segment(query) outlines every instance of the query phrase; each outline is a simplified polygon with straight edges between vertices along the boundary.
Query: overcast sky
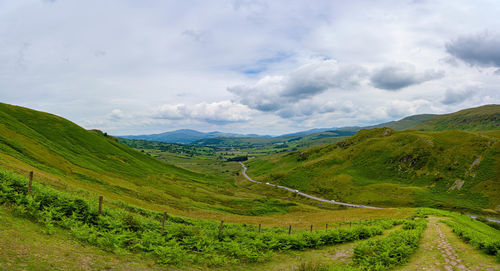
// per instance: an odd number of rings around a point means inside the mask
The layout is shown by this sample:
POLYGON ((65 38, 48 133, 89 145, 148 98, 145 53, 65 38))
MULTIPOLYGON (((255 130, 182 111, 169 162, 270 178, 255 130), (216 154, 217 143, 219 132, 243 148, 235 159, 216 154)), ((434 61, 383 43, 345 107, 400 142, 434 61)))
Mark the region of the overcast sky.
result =
POLYGON ((230 0, 198 1, 24 0, 0 1, 0 102, 19 105, 60 115, 88 129, 97 128, 115 135, 156 133, 185 128, 209 131, 268 134, 279 134, 315 128, 374 124, 422 113, 447 113, 470 107, 500 102, 500 1, 428 1, 422 0, 368 1, 276 1, 230 0))

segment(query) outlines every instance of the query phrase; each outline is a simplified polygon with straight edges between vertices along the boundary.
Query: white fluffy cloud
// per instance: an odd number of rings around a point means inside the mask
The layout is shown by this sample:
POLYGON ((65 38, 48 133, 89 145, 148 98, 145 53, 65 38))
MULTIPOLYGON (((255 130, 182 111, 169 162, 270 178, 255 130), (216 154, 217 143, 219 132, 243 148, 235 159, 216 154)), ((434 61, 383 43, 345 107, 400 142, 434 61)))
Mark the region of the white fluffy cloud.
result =
POLYGON ((230 101, 222 101, 220 102, 209 103, 203 102, 198 104, 192 105, 179 104, 173 105, 163 105, 157 108, 153 116, 154 118, 172 120, 183 120, 190 119, 222 124, 232 122, 244 122, 250 119, 251 110, 247 107, 241 104, 234 103, 230 101))
POLYGON ((241 103, 247 105, 251 108, 266 112, 274 112, 283 117, 289 117, 299 115, 311 115, 317 112, 322 113, 335 111, 331 101, 323 101, 323 103, 313 102, 311 99, 329 90, 333 91, 337 90, 350 91, 355 91, 364 80, 367 72, 363 67, 355 65, 339 65, 336 61, 330 60, 317 60, 298 68, 287 75, 279 76, 266 76, 251 85, 241 85, 229 87, 228 90, 236 95, 240 98, 241 103))

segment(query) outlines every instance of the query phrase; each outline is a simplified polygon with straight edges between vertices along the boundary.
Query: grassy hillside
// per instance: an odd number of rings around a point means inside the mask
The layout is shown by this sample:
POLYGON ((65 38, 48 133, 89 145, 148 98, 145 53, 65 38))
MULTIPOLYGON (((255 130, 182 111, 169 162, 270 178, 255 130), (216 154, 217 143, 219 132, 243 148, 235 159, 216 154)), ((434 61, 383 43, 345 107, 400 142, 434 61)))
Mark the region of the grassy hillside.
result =
POLYGON ((480 211, 498 209, 500 201, 500 134, 497 130, 481 134, 462 131, 424 132, 418 131, 398 131, 388 128, 377 128, 359 132, 354 136, 337 143, 288 153, 259 158, 248 163, 250 176, 258 180, 280 184, 340 201, 352 202, 380 206, 429 206, 445 208, 480 211))
POLYGON ((69 121, 54 115, 7 104, 0 104, 0 167, 13 170, 26 176, 29 171, 35 171, 35 182, 41 182, 63 191, 67 191, 80 196, 96 199, 100 195, 104 195, 106 204, 127 208, 138 206, 153 210, 162 210, 184 215, 208 217, 220 217, 221 213, 240 215, 264 215, 285 213, 296 204, 269 198, 258 193, 235 185, 240 167, 237 163, 214 162, 203 169, 188 170, 168 164, 137 151, 98 131, 88 131, 69 121))
POLYGON ((427 131, 435 131, 450 130, 454 129, 470 131, 483 131, 500 129, 500 105, 486 105, 478 107, 462 110, 454 113, 435 116, 418 124, 411 128, 412 129, 427 131))
POLYGON ((364 127, 364 129, 378 128, 387 127, 397 130, 405 130, 415 126, 427 120, 436 116, 437 115, 431 114, 418 114, 420 115, 415 115, 409 116, 397 121, 393 121, 376 125, 374 126, 364 127))

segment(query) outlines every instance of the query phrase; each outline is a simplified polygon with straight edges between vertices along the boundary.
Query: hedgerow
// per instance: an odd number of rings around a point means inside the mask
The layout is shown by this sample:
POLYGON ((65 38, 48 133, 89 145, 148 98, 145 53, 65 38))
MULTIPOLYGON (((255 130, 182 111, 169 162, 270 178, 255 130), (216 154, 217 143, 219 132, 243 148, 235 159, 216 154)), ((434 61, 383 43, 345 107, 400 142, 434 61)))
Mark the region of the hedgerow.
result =
POLYGON ((285 228, 265 228, 258 234, 256 227, 243 224, 231 224, 225 225, 219 237, 219 222, 215 221, 168 216, 163 233, 159 219, 163 214, 142 210, 139 215, 116 208, 106 208, 99 217, 96 205, 84 200, 37 183, 33 184, 33 191, 28 195, 26 179, 9 171, 0 170, 0 204, 10 204, 16 213, 45 225, 46 230, 49 234, 55 226, 69 230, 76 239, 109 251, 120 253, 142 252, 154 256, 159 263, 172 265, 188 262, 213 266, 238 263, 262 262, 272 256, 274 251, 303 250, 368 238, 381 234, 385 230, 403 222, 403 220, 387 219, 379 219, 370 224, 366 222, 351 228, 335 228, 311 232, 296 230, 290 235, 285 228))

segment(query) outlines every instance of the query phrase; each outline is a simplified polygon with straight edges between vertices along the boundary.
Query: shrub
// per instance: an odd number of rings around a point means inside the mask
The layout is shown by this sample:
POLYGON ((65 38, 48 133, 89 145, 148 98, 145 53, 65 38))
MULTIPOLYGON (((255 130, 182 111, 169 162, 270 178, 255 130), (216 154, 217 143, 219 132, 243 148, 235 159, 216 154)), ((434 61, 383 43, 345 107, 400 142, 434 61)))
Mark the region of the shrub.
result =
POLYGON ((27 195, 27 180, 8 171, 0 170, 0 203, 10 204, 17 214, 24 216, 44 225, 48 233, 56 226, 68 229, 76 239, 112 252, 123 253, 129 251, 146 253, 154 256, 159 263, 175 265, 182 262, 201 263, 211 266, 217 266, 241 262, 258 262, 268 259, 276 251, 303 250, 369 238, 381 234, 385 230, 403 222, 403 220, 383 219, 375 220, 373 225, 361 225, 351 228, 337 228, 312 232, 300 231, 289 235, 284 228, 266 228, 258 235, 255 226, 225 224, 220 240, 218 236, 219 222, 169 216, 165 224, 165 229, 162 233, 160 221, 162 214, 123 204, 118 204, 126 210, 106 208, 99 217, 96 207, 85 200, 52 189, 38 183, 33 184, 32 194, 27 195), (127 211, 134 211, 134 215, 127 211))
POLYGON ((404 223, 402 229, 394 231, 384 238, 377 240, 369 240, 358 245, 354 249, 353 262, 364 270, 385 270, 395 265, 399 265, 407 261, 410 255, 417 249, 420 238, 426 226, 427 220, 424 219, 413 221, 408 221, 404 223))

